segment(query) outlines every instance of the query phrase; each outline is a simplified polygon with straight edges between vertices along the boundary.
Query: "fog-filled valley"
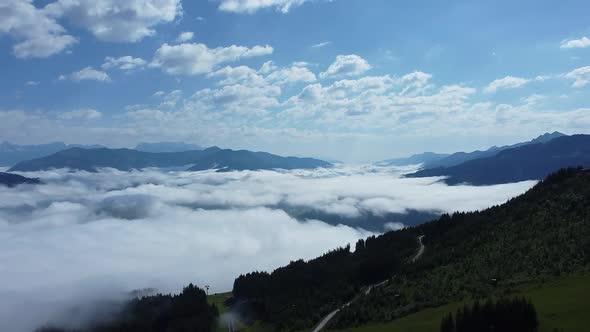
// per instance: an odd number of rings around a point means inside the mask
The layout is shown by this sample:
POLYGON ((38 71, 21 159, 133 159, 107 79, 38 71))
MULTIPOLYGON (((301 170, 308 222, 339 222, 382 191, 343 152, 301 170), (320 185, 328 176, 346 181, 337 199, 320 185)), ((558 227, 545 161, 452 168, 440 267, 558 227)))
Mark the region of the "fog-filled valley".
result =
POLYGON ((190 172, 153 169, 125 172, 108 169, 96 173, 56 170, 21 174, 41 179, 42 185, 24 185, 0 190, 0 319, 0 330, 27 331, 46 323, 69 317, 66 323, 75 325, 85 321, 85 314, 96 319, 102 304, 124 299, 129 292, 140 289, 156 289, 162 292, 176 292, 189 282, 211 286, 211 292, 229 291, 237 275, 246 271, 262 270, 269 271, 296 259, 310 259, 338 246, 342 246, 373 234, 405 227, 399 217, 412 210, 435 214, 477 210, 501 203, 524 192, 537 182, 532 181, 492 186, 447 186, 436 178, 402 178, 402 174, 413 171, 413 167, 340 166, 328 169, 284 171, 190 172), (330 224, 324 220, 310 220, 303 217, 306 213, 324 216, 328 219, 344 221, 349 225, 330 224), (363 215, 380 216, 384 223, 379 227, 363 224, 363 215), (68 316, 71 310, 76 310, 76 320, 68 316))

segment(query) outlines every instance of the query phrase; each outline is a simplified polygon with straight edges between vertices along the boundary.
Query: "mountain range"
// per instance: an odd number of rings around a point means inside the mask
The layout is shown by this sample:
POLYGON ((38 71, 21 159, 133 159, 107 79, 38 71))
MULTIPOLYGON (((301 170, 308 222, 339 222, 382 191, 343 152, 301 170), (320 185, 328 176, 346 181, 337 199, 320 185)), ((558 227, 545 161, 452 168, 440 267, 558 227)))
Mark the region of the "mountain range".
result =
POLYGON ((161 168, 178 167, 185 167, 191 171, 214 169, 221 171, 244 170, 277 169, 303 169, 325 167, 331 167, 331 164, 320 160, 309 158, 283 157, 262 152, 255 152, 243 150, 237 151, 215 147, 211 147, 206 149, 180 152, 164 152, 158 153, 146 152, 129 149, 111 149, 105 148, 93 149, 73 148, 61 151, 45 157, 21 162, 12 167, 9 171, 19 171, 23 172, 65 168, 73 170, 81 170, 94 172, 101 168, 112 168, 124 171, 153 167, 161 168))
POLYGON ((528 180, 539 180, 559 168, 579 166, 590 167, 590 135, 574 135, 572 136, 561 136, 545 142, 522 144, 512 148, 505 149, 491 156, 467 161, 457 165, 446 167, 429 168, 407 175, 407 177, 422 177, 445 176, 445 183, 452 184, 468 183, 474 185, 487 185, 514 182, 528 180))
POLYGON ((431 152, 427 152, 413 155, 409 157, 385 160, 375 164, 379 166, 404 166, 422 164, 423 169, 427 169, 441 167, 451 167, 471 160, 489 157, 493 156, 504 150, 526 145, 538 143, 544 143, 559 137, 566 136, 565 134, 556 131, 552 133, 545 133, 530 141, 513 144, 499 147, 497 146, 493 146, 486 150, 478 150, 470 152, 458 152, 450 154, 443 154, 431 152))

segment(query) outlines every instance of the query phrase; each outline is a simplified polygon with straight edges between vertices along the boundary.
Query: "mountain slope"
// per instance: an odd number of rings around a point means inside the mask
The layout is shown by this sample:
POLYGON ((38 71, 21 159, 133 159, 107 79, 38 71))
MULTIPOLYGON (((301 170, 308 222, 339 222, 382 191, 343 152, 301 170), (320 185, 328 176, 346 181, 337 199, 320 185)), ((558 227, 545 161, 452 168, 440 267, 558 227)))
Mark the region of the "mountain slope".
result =
POLYGON ((309 262, 294 262, 271 273, 253 273, 241 276, 234 282, 234 294, 257 309, 258 318, 284 330, 299 330, 317 324, 324 315, 357 296, 355 301, 341 310, 328 328, 346 328, 373 322, 389 321, 428 308, 472 298, 479 298, 510 293, 515 285, 524 282, 539 282, 551 276, 586 271, 590 268, 590 171, 578 169, 565 169, 551 175, 524 194, 502 205, 477 212, 446 215, 435 221, 416 227, 388 233, 359 242, 353 252, 342 248, 309 262), (410 261, 417 251, 417 236, 424 236, 422 241, 426 248, 420 259, 415 262, 410 261), (367 294, 362 288, 396 276, 367 294))
POLYGON ((0 185, 8 186, 9 187, 13 187, 22 184, 39 184, 42 182, 38 179, 30 178, 25 177, 15 174, 0 172, 0 185))
POLYGON ((155 153, 145 152, 128 149, 88 149, 74 148, 58 152, 49 156, 19 163, 10 169, 10 171, 37 171, 64 168, 75 170, 96 171, 100 168, 113 168, 125 171, 150 167, 164 168, 169 167, 178 167, 195 165, 189 169, 193 171, 215 169, 226 171, 231 170, 252 170, 282 168, 286 169, 328 167, 332 164, 318 160, 306 158, 282 157, 266 153, 259 152, 224 150, 217 147, 212 147, 204 150, 162 153, 155 153))
POLYGON ((489 157, 493 156, 504 150, 526 145, 540 143, 545 143, 559 137, 566 136, 559 132, 554 132, 552 133, 546 133, 530 141, 500 147, 494 146, 486 150, 481 151, 479 150, 471 152, 458 152, 437 160, 428 161, 423 164, 426 169, 441 167, 451 167, 472 160, 489 157))
POLYGON ((335 326, 347 327, 373 321, 388 321, 425 308, 468 299, 504 295, 510 292, 516 285, 524 283, 541 283, 548 278, 562 275, 582 273, 590 268, 590 171, 578 169, 563 169, 551 175, 524 194, 502 205, 479 212, 445 215, 435 222, 428 223, 415 228, 416 234, 425 235, 424 240, 426 251, 418 262, 406 266, 397 276, 395 280, 379 291, 362 299, 343 311, 335 326))
POLYGON ((450 184, 467 183, 475 185, 486 185, 515 182, 526 180, 538 180, 550 173, 560 168, 578 166, 590 167, 590 135, 575 135, 560 137, 544 143, 529 144, 505 150, 491 157, 472 160, 455 166, 422 170, 406 176, 415 177, 448 176, 445 182, 450 184))

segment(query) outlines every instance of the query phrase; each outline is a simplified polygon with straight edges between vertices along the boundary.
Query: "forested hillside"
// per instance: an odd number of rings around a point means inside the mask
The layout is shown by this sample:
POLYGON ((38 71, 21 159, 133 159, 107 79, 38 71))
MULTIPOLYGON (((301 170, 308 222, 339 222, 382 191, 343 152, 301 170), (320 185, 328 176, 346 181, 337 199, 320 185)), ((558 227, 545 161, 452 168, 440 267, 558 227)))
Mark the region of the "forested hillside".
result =
POLYGON ((378 237, 372 237, 358 241, 353 252, 347 247, 337 249, 309 262, 295 261, 270 273, 256 272, 238 277, 235 281, 233 289, 234 296, 239 300, 245 300, 253 307, 258 319, 273 323, 280 330, 299 330, 317 323, 324 315, 333 310, 336 305, 342 304, 355 296, 358 292, 361 286, 378 282, 387 279, 399 270, 404 260, 414 252, 417 242, 412 230, 387 233, 378 237))
POLYGON ((514 286, 524 281, 541 281, 549 277, 586 270, 590 263, 590 171, 579 169, 565 169, 551 175, 523 195, 504 204, 479 212, 444 215, 438 220, 413 228, 390 233, 358 243, 354 252, 341 249, 310 262, 297 262, 268 274, 258 273, 242 276, 235 281, 234 292, 236 296, 257 305, 260 318, 282 330, 298 330, 318 323, 321 316, 353 298, 365 286, 392 277, 389 282, 366 295, 359 296, 351 305, 343 309, 330 324, 328 328, 344 328, 377 321, 389 321, 425 308, 465 299, 481 298, 509 293, 514 286), (417 248, 416 237, 424 235, 425 253, 415 262, 410 261, 417 248))

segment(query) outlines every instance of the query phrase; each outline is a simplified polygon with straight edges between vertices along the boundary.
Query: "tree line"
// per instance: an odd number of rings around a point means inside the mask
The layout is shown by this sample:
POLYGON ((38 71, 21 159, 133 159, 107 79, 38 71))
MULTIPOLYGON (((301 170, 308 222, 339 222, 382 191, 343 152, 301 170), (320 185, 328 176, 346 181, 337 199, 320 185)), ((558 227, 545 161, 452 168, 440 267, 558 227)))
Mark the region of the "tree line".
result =
POLYGON ((160 294, 133 299, 126 303, 121 311, 109 321, 98 323, 94 326, 74 330, 51 326, 39 328, 36 332, 163 332, 210 332, 215 329, 219 313, 215 305, 208 304, 206 292, 190 283, 179 295, 166 295, 160 294))
POLYGON ((537 332, 539 327, 539 323, 535 307, 531 302, 523 298, 505 298, 497 301, 489 299, 483 304, 477 301, 473 304, 467 304, 457 310, 455 314, 450 313, 442 319, 441 323, 440 332, 496 332, 500 331, 505 332, 537 332))

